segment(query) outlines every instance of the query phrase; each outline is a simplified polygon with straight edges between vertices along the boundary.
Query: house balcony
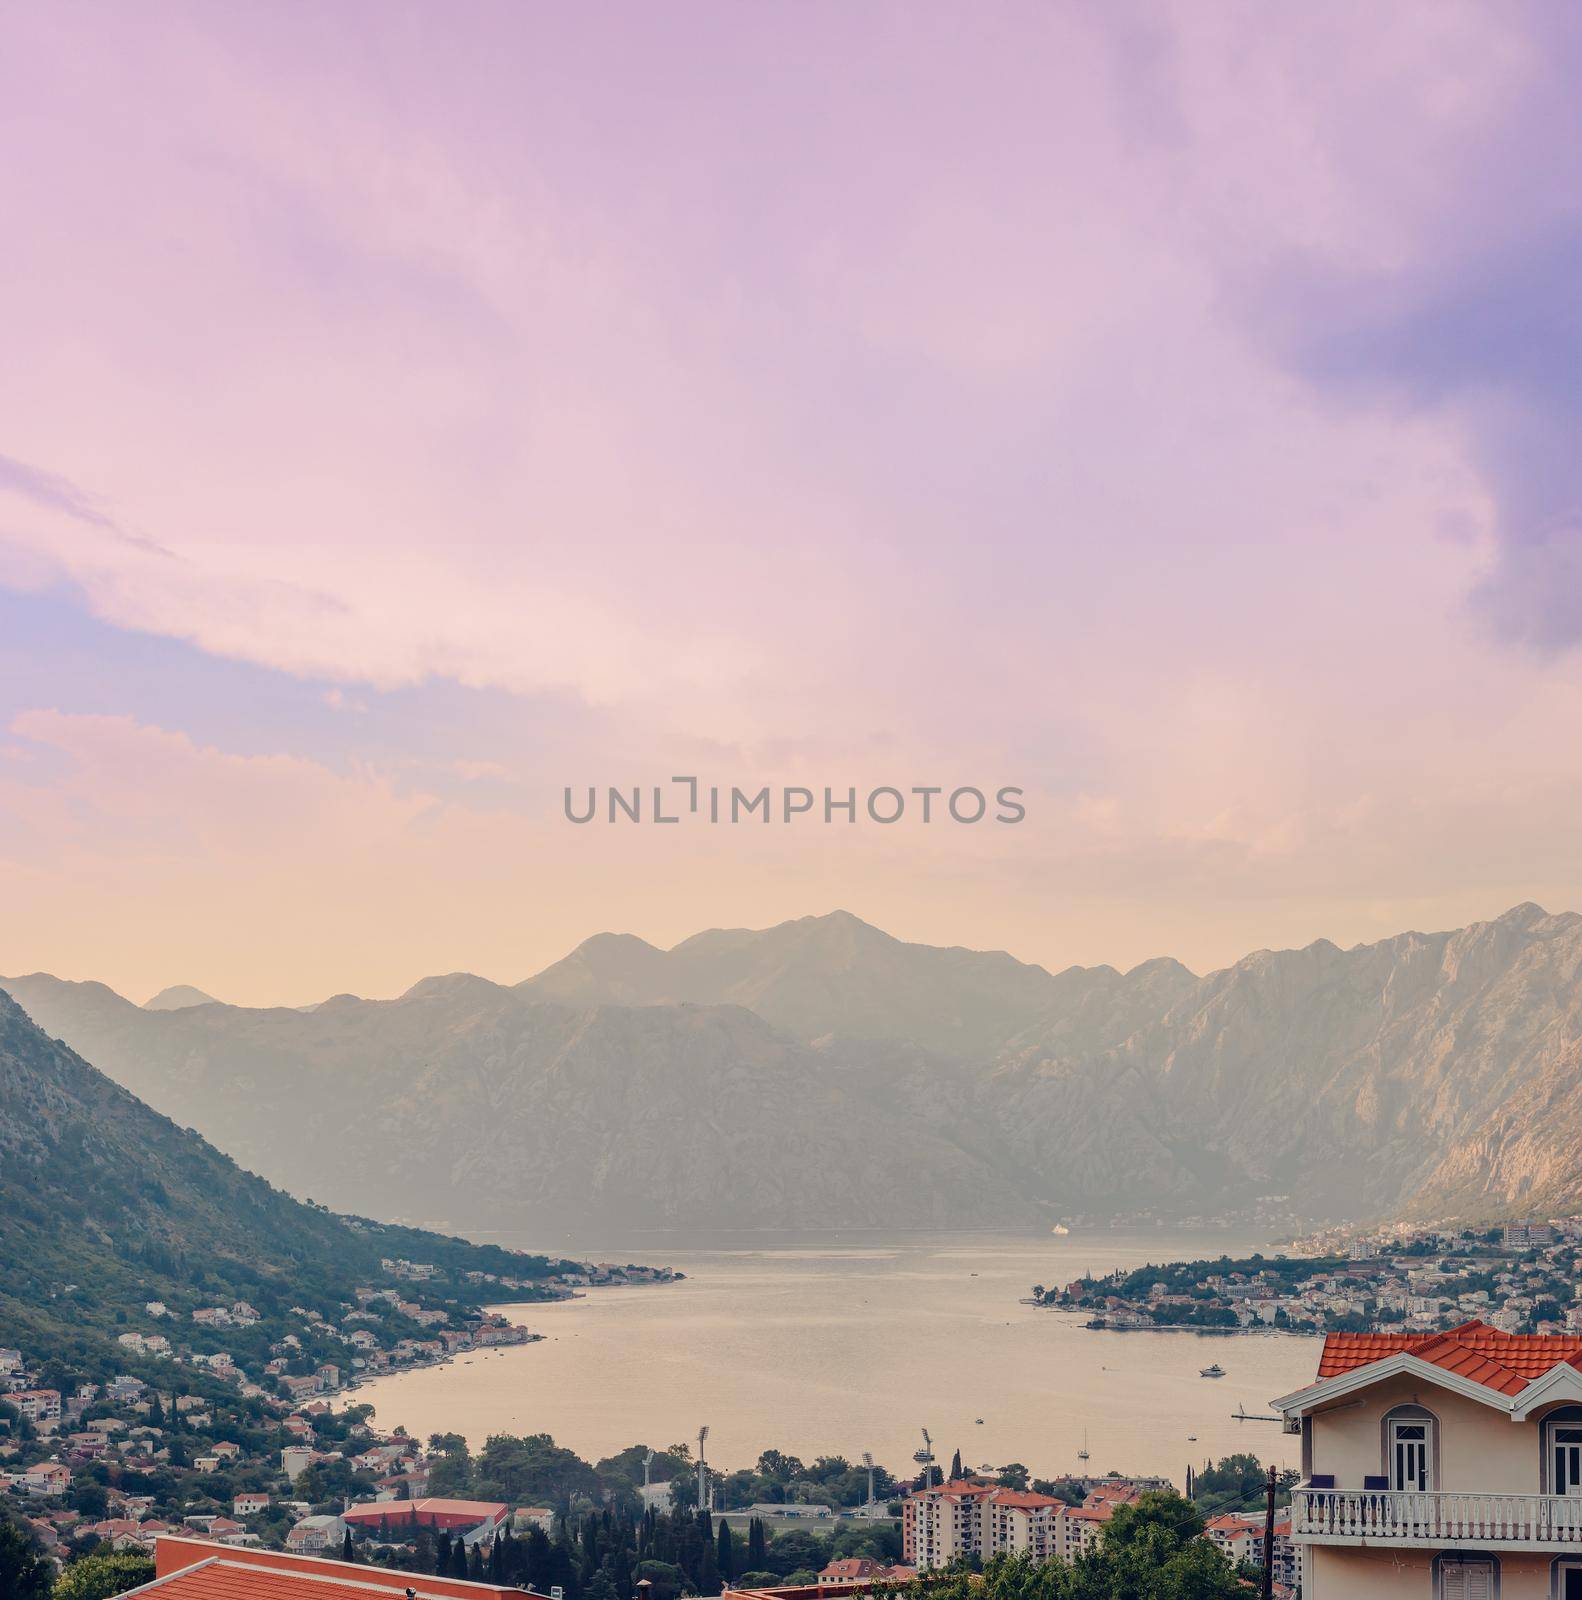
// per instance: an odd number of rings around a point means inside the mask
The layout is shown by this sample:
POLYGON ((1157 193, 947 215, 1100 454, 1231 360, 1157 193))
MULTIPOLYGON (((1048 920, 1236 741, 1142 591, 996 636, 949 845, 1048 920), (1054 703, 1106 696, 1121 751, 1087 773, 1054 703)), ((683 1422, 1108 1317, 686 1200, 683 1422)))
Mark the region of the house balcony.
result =
POLYGON ((1327 1546, 1383 1545, 1434 1548, 1462 1545, 1494 1549, 1557 1551, 1582 1550, 1582 1496, 1415 1491, 1346 1490, 1305 1485, 1292 1491, 1292 1540, 1327 1546))

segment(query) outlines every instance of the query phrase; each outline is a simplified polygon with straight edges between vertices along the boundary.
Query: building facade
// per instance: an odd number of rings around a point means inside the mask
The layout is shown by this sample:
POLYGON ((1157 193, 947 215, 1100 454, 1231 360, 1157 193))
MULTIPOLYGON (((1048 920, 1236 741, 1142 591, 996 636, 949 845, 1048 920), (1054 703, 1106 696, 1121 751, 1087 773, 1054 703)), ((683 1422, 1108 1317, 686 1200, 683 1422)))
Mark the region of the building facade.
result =
POLYGON ((1582 1600, 1582 1337, 1513 1334, 1474 1320, 1441 1334, 1329 1334, 1314 1384, 1274 1402, 1289 1431, 1302 1436, 1303 1479, 1293 1494, 1290 1536, 1301 1551, 1304 1600, 1582 1600))
POLYGON ((959 1558, 975 1556, 984 1560, 997 1553, 1025 1553, 1042 1560, 1066 1555, 1064 1518, 1067 1510, 1065 1502, 1052 1497, 1004 1488, 978 1480, 955 1480, 929 1489, 914 1491, 903 1503, 902 1531, 904 1563, 921 1571, 944 1566, 959 1558))

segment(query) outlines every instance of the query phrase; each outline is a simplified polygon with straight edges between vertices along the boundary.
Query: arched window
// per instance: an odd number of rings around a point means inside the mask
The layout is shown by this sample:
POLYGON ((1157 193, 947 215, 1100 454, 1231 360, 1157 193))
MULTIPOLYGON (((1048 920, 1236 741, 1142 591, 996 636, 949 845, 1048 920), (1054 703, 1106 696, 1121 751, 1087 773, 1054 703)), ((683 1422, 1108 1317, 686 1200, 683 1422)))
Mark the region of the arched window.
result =
POLYGON ((1582 1407, 1568 1406, 1559 1408, 1544 1417, 1541 1425, 1542 1445, 1541 1481, 1544 1492, 1557 1495, 1582 1496, 1582 1407))
POLYGON ((1382 1420, 1383 1475, 1388 1489, 1425 1491, 1438 1488, 1439 1423, 1436 1416, 1421 1405, 1401 1405, 1387 1412, 1382 1420))

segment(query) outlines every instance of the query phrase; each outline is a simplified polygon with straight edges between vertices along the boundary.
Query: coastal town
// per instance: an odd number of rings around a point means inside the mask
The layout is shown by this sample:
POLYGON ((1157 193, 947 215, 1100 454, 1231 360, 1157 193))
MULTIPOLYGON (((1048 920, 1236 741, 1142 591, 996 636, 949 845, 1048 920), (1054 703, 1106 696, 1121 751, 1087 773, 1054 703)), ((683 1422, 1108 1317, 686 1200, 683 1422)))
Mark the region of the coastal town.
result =
MULTIPOLYGON (((650 1600, 695 1593, 823 1590, 830 1598, 1011 1558, 1071 1565, 1099 1553, 1118 1514, 1184 1493, 1199 1508, 1200 1536, 1236 1570, 1256 1574, 1269 1550, 1273 1594, 1299 1593, 1303 1539, 1292 1535, 1292 1473, 1281 1475, 1273 1525, 1265 1522, 1262 1471, 1251 1457, 1205 1463, 1180 1486, 1144 1475, 1034 1477, 1019 1464, 992 1472, 937 1467, 930 1451, 910 1480, 827 1456, 808 1466, 771 1450, 749 1471, 718 1471, 680 1446, 589 1466, 547 1440, 517 1441, 540 1466, 523 1472, 503 1463, 504 1440, 476 1459, 455 1434, 421 1439, 378 1425, 355 1391, 372 1376, 536 1339, 530 1328, 470 1302, 527 1292, 555 1300, 607 1284, 661 1283, 679 1276, 662 1268, 564 1263, 545 1281, 383 1256, 379 1276, 335 1307, 290 1305, 284 1325, 245 1299, 177 1306, 148 1300, 114 1339, 124 1367, 85 1376, 46 1351, 0 1348, 0 1490, 59 1567, 96 1552, 150 1556, 176 1544, 378 1566, 486 1583, 494 1576, 542 1593, 578 1600, 582 1524, 619 1510, 675 1561, 651 1555, 650 1600), (708 1561, 698 1554, 697 1522, 707 1523, 708 1561)), ((1477 1319, 1494 1334, 1554 1338, 1582 1333, 1578 1264, 1582 1219, 1566 1218, 1472 1230, 1411 1226, 1327 1230, 1294 1243, 1289 1254, 1163 1264, 1035 1288, 1031 1300, 1101 1327, 1316 1333, 1350 1338, 1366 1328, 1416 1341, 1477 1319)))
MULTIPOLYGON (((767 1451, 754 1471, 718 1474, 677 1447, 661 1463, 666 1476, 650 1483, 654 1451, 637 1468, 634 1451, 594 1472, 569 1453, 541 1440, 537 1500, 488 1498, 463 1492, 492 1472, 508 1483, 511 1469, 487 1455, 476 1463, 455 1434, 419 1441, 400 1429, 380 1430, 333 1363, 299 1375, 286 1370, 297 1354, 288 1337, 254 1379, 232 1360, 202 1359, 176 1336, 134 1333, 121 1342, 130 1356, 168 1364, 158 1379, 122 1372, 63 1390, 47 1381, 51 1362, 19 1349, 0 1350, 0 1485, 49 1558, 60 1566, 102 1552, 182 1564, 199 1545, 223 1551, 230 1562, 271 1554, 372 1565, 477 1582, 503 1579, 549 1597, 576 1595, 581 1522, 608 1516, 618 1500, 635 1517, 650 1548, 676 1557, 647 1564, 674 1581, 645 1580, 650 1596, 813 1589, 832 1595, 893 1588, 963 1564, 978 1568, 1000 1555, 1072 1563, 1099 1549, 1117 1512, 1174 1491, 1160 1478, 1071 1475, 1031 1482, 1020 1465, 991 1477, 935 1467, 931 1453, 914 1481, 896 1480, 881 1468, 856 1469, 831 1456, 810 1465, 767 1451), (684 1535, 667 1550, 663 1528, 693 1529, 709 1534, 686 1564, 684 1535)), ((343 1318, 349 1365, 379 1353, 398 1365, 531 1337, 498 1315, 479 1314, 457 1339, 401 1340, 378 1353, 357 1338, 385 1305, 409 1321, 421 1308, 375 1290, 343 1318)), ((1241 1567, 1261 1561, 1262 1517, 1222 1511, 1205 1516, 1201 1537, 1241 1567)), ((239 1303, 194 1309, 187 1320, 202 1330, 250 1328, 259 1320, 252 1306, 239 1303)), ((1296 1560, 1287 1511, 1281 1511, 1273 1545, 1277 1594, 1295 1594, 1296 1560)), ((1208 1468, 1199 1489, 1240 1476, 1261 1486, 1258 1464, 1249 1460, 1208 1468)), ((628 1269, 594 1268, 588 1282, 613 1281, 628 1269)), ((149 1318, 170 1323, 169 1307, 148 1306, 149 1318)), ((399 1274, 427 1276, 407 1263, 390 1263, 399 1274)))
POLYGON ((312 1505, 334 1486, 363 1490, 372 1498, 421 1499, 427 1487, 423 1453, 414 1439, 376 1433, 352 1395, 368 1378, 449 1361, 467 1352, 528 1344, 542 1337, 503 1313, 470 1304, 479 1295, 557 1300, 610 1284, 665 1284, 679 1275, 665 1268, 605 1263, 567 1263, 546 1281, 470 1270, 452 1275, 433 1263, 383 1257, 384 1283, 357 1286, 351 1300, 331 1309, 292 1305, 280 1317, 243 1300, 179 1307, 147 1300, 113 1341, 121 1362, 75 1362, 54 1351, 0 1348, 0 1490, 22 1507, 44 1548, 56 1556, 94 1540, 116 1549, 149 1548, 158 1535, 180 1532, 238 1545, 318 1546, 312 1505))
POLYGON ((1371 1230, 1336 1228, 1303 1239, 1286 1255, 1201 1260, 1084 1276, 1056 1289, 1035 1284, 1028 1301, 1045 1308, 1083 1314, 1087 1326, 1112 1330, 1171 1329, 1218 1332, 1275 1330, 1310 1334, 1383 1328, 1435 1333, 1474 1317, 1505 1333, 1582 1333, 1582 1217, 1550 1221, 1517 1221, 1480 1231, 1400 1224, 1371 1230))

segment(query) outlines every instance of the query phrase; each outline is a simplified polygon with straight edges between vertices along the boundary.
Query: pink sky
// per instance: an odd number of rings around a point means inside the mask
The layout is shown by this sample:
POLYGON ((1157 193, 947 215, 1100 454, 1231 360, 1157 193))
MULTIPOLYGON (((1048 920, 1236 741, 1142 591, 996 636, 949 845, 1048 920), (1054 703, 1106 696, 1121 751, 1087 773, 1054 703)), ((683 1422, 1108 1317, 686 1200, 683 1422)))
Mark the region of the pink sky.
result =
POLYGON ((69 5, 13 9, 1 25, 0 335, 0 973, 44 968, 144 993, 178 980, 250 1002, 394 991, 435 970, 520 978, 604 927, 670 942, 706 925, 758 925, 842 905, 906 938, 997 947, 1052 966, 1174 954, 1203 970, 1259 946, 1455 925, 1526 899, 1582 908, 1577 722, 1582 706, 1582 332, 1573 309, 1582 233, 1574 83, 1582 42, 1568 6, 1404 5, 413 6, 69 5), (1030 797, 1020 829, 572 829, 559 818, 563 784, 658 782, 683 771, 739 784, 1020 784, 1030 797))

